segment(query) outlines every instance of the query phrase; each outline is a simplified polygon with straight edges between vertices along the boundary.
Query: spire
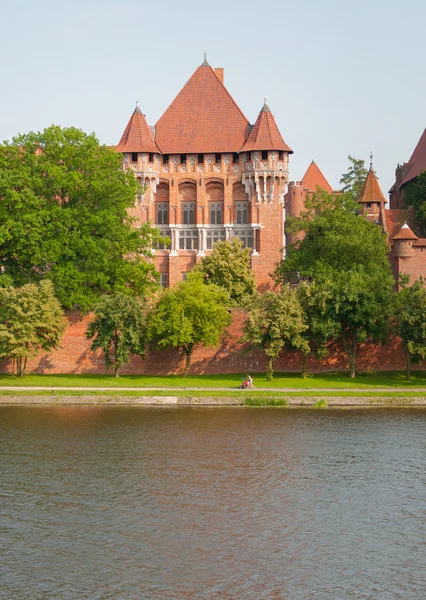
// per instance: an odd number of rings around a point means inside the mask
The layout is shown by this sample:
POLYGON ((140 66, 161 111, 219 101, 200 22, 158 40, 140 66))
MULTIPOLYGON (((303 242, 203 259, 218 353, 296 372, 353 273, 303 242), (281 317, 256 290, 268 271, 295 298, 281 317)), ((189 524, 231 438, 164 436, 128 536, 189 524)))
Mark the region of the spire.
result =
POLYGON ((386 203, 386 200, 383 195, 375 173, 372 167, 372 156, 370 155, 371 160, 370 169, 367 175, 361 195, 357 202, 361 203, 386 203))
POLYGON ((136 101, 136 106, 132 114, 119 143, 115 150, 118 152, 136 152, 159 153, 159 150, 155 143, 145 117, 136 101))
POLYGON ((267 104, 265 98, 265 102, 260 112, 247 140, 242 148, 242 151, 264 150, 262 151, 272 150, 285 151, 291 153, 293 152, 286 143, 285 143, 277 126, 274 118, 267 104))
POLYGON ((206 67, 210 66, 208 62, 207 63, 206 55, 206 51, 204 54, 204 60, 202 64, 201 65, 201 66, 206 67))
POLYGON ((374 152, 370 151, 370 166, 369 170, 372 171, 373 169, 373 153, 374 152))
POLYGON ((418 239, 418 238, 412 231, 408 225, 406 221, 402 226, 398 233, 393 237, 393 240, 412 240, 414 241, 418 239))
POLYGON ((326 191, 331 194, 334 191, 313 159, 302 179, 303 187, 307 189, 310 192, 315 192, 318 187, 326 191))

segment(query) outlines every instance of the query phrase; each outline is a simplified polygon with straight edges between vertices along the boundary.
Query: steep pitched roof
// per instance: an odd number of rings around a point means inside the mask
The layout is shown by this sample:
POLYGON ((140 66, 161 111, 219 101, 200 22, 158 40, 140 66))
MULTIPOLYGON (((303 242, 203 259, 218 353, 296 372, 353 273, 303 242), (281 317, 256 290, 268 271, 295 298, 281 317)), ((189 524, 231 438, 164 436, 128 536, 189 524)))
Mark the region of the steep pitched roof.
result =
POLYGON ((418 238, 412 231, 406 222, 402 225, 402 226, 398 233, 394 235, 393 240, 400 240, 404 239, 409 240, 418 240, 418 238))
POLYGON ((117 152, 138 152, 159 153, 159 150, 154 141, 149 127, 143 114, 137 105, 129 121, 118 145, 116 148, 117 152))
POLYGON ((156 124, 156 143, 162 152, 168 154, 236 152, 240 150, 248 136, 250 124, 213 69, 206 61, 197 69, 156 124))
POLYGON ((329 193, 333 191, 330 185, 319 168, 314 161, 312 161, 302 179, 303 187, 313 192, 316 191, 316 187, 318 186, 329 193))
POLYGON ((422 171, 426 170, 426 128, 423 133, 408 162, 409 165, 411 165, 408 172, 401 185, 403 185, 407 183, 419 175, 422 171))
POLYGON ((381 202, 386 203, 386 200, 382 192, 377 178, 374 171, 371 166, 366 178, 361 195, 358 200, 359 203, 372 202, 381 202))
POLYGON ((265 101, 265 103, 258 116, 256 122, 251 131, 249 136, 242 149, 243 151, 262 150, 275 150, 293 152, 283 139, 276 124, 274 117, 265 101))

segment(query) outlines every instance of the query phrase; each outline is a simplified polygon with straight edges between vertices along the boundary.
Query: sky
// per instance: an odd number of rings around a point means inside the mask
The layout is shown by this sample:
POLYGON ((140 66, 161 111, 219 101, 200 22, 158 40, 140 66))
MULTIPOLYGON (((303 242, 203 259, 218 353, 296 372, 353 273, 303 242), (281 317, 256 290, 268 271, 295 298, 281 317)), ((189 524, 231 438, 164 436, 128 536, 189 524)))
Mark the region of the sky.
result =
POLYGON ((113 145, 118 143, 137 100, 150 125, 155 123, 203 60, 205 51, 211 66, 225 68, 225 85, 250 122, 254 123, 266 97, 285 141, 294 151, 290 161, 290 180, 300 180, 313 158, 334 189, 338 188, 342 173, 347 171, 349 154, 369 164, 369 154, 373 152, 373 165, 385 196, 393 182, 396 164, 407 162, 426 125, 426 41, 425 37, 426 5, 425 0, 322 0, 265 1, 253 0, 216 0, 208 2, 182 2, 167 0, 75 0, 71 2, 14 0, 0 0, 0 16, 3 50, 0 64, 0 140, 9 140, 16 134, 42 130, 52 124, 78 127, 89 133, 94 131, 102 144, 113 145))

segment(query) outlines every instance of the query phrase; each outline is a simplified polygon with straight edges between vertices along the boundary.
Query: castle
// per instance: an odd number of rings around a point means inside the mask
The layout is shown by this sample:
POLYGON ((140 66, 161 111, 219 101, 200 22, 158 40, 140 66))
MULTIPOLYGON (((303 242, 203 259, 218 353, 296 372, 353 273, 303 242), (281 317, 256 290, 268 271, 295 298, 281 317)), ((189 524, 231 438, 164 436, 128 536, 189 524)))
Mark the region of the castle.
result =
MULTIPOLYGON (((289 156, 293 152, 283 139, 266 100, 253 126, 249 122, 225 87, 223 68, 212 68, 205 58, 154 126, 150 126, 138 105, 133 112, 116 149, 123 156, 123 169, 132 169, 140 184, 140 193, 131 212, 139 224, 150 222, 172 241, 169 247, 159 246, 155 249, 155 262, 163 288, 184 280, 194 264, 211 251, 215 242, 239 237, 245 247, 251 248, 251 262, 259 290, 266 289, 272 285, 270 274, 281 259, 286 244, 294 241, 290 233, 285 232, 285 216, 299 216, 304 209, 306 197, 319 187, 331 193, 333 190, 315 162, 310 164, 302 180, 289 182, 289 156)), ((426 240, 418 238, 406 223, 410 215, 404 207, 404 186, 426 168, 426 129, 409 162, 397 167, 395 184, 391 189, 389 210, 371 164, 359 202, 361 214, 380 225, 387 234, 390 246, 389 257, 396 280, 402 272, 409 274, 412 282, 424 273, 426 264, 426 240)))

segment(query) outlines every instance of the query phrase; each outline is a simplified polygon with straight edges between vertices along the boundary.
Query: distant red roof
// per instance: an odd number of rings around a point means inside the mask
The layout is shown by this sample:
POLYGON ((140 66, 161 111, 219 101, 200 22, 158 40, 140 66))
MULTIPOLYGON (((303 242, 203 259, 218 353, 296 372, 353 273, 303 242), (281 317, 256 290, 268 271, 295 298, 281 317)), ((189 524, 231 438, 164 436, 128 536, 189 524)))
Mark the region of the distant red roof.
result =
POLYGON ((205 61, 194 73, 156 124, 156 143, 162 153, 168 154, 238 152, 242 147, 249 133, 250 124, 221 81, 211 66, 205 61))
POLYGON ((116 149, 117 152, 136 152, 159 153, 159 150, 154 141, 149 127, 143 114, 138 106, 137 106, 131 117, 116 149))
POLYGON ((248 138, 242 149, 243 151, 262 150, 274 150, 293 152, 283 139, 276 124, 275 120, 266 102, 265 103, 259 114, 255 124, 252 129, 248 138))
POLYGON ((386 203, 386 200, 381 190, 378 180, 374 171, 371 167, 366 178, 362 192, 358 202, 362 203, 367 202, 381 202, 386 203))
POLYGON ((316 191, 317 186, 322 189, 327 191, 328 193, 332 193, 332 188, 328 182, 319 168, 314 161, 312 161, 302 179, 303 187, 307 189, 312 192, 316 191))
POLYGON ((386 227, 387 232, 389 241, 393 239, 396 234, 400 231, 402 225, 406 222, 409 217, 409 211, 405 209, 385 209, 386 227))
POLYGON ((409 161, 407 162, 410 166, 409 170, 401 185, 403 185, 407 183, 419 175, 421 172, 426 170, 426 129, 425 129, 409 161))

